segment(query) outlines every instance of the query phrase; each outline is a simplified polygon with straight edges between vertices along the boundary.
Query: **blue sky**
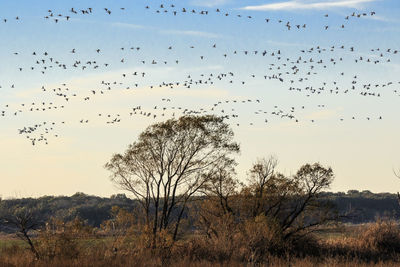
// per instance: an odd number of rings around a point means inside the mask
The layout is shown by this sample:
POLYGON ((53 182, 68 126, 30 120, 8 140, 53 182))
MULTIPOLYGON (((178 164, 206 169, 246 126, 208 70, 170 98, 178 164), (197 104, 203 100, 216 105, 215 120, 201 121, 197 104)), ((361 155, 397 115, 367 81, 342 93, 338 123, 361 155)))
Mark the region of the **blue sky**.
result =
POLYGON ((303 163, 318 162, 333 167, 336 176, 332 191, 345 191, 352 189, 396 192, 400 184, 391 171, 400 167, 399 153, 400 47, 400 3, 395 0, 342 0, 252 1, 220 0, 166 1, 23 1, 0 1, 0 90, 2 95, 0 99, 0 172, 3 182, 0 193, 4 197, 72 194, 78 191, 105 196, 118 192, 109 181, 107 172, 103 167, 113 153, 123 152, 144 128, 154 122, 180 115, 184 109, 221 115, 238 115, 229 119, 243 151, 238 158, 238 175, 245 181, 246 172, 257 158, 274 154, 279 160, 278 169, 288 175, 293 174, 303 163), (29 137, 39 139, 42 132, 49 141, 36 141, 35 145, 17 130, 36 125, 42 125, 29 137), (132 113, 132 107, 139 107, 151 117, 132 113), (90 7, 93 13, 83 15, 70 12, 71 8, 79 12, 90 7), (179 87, 158 86, 163 83, 180 82, 179 87), (184 80, 194 80, 190 88, 183 87, 184 80), (46 110, 28 111, 39 106, 46 110), (209 77, 214 83, 203 83, 209 77), (104 84, 110 82, 111 91, 104 84), (227 75, 218 80, 217 75, 227 75), (71 66, 78 61, 78 68, 71 66), (273 75, 280 75, 282 82, 273 75), (295 115, 291 120, 286 115, 295 115), (112 11, 109 15, 104 8, 112 11), (111 124, 114 119, 121 121, 111 124))

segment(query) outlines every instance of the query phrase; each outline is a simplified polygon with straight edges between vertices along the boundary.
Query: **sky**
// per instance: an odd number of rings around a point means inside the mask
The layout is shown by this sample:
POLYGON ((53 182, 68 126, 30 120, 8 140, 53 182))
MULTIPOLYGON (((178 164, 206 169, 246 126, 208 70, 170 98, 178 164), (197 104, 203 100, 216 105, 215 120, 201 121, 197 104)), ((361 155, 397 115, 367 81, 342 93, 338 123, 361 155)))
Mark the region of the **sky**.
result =
POLYGON ((122 192, 112 184, 104 166, 114 153, 123 153, 146 127, 154 123, 185 114, 212 114, 230 117, 225 121, 230 124, 241 147, 237 169, 239 179, 246 182, 247 172, 258 158, 273 155, 279 159, 278 171, 291 176, 304 164, 317 162, 333 168, 335 179, 330 189, 335 192, 353 189, 377 192, 398 192, 400 183, 392 171, 400 168, 400 105, 400 3, 396 0, 264 0, 116 1, 54 1, 0 0, 0 197, 37 197, 45 195, 71 195, 78 191, 103 197, 122 192))

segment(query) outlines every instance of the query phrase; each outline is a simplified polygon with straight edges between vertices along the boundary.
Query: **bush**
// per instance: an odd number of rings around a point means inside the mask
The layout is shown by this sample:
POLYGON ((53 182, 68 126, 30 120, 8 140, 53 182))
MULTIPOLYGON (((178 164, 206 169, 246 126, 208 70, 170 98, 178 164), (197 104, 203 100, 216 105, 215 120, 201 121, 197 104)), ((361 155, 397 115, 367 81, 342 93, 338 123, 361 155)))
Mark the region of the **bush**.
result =
POLYGON ((282 230, 278 223, 269 218, 262 215, 259 215, 253 219, 249 219, 244 223, 243 230, 241 233, 241 240, 237 240, 241 245, 241 250, 243 255, 247 262, 258 263, 264 261, 266 256, 272 254, 277 254, 281 253, 284 249, 285 245, 282 236, 282 230))
POLYGON ((365 248, 369 248, 378 252, 387 253, 400 253, 400 230, 398 226, 395 221, 391 220, 379 220, 375 223, 370 225, 366 230, 361 233, 360 238, 361 243, 365 248))
POLYGON ((64 222, 58 219, 52 218, 39 233, 38 240, 38 250, 39 254, 42 259, 65 258, 73 259, 78 257, 81 252, 82 254, 81 241, 83 238, 87 238, 93 235, 93 229, 85 224, 84 222, 77 218, 69 222, 64 222))

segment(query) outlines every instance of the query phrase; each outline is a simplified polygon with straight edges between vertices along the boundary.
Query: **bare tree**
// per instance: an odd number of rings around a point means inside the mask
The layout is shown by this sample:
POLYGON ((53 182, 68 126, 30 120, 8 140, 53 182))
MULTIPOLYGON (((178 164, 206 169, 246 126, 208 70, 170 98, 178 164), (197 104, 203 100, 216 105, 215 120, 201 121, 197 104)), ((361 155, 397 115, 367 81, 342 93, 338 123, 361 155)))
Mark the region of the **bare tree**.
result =
POLYGON ((230 166, 220 166, 207 182, 205 183, 203 188, 201 189, 206 197, 201 199, 201 205, 196 209, 192 209, 192 212, 197 219, 195 223, 199 230, 205 234, 210 238, 220 238, 221 230, 226 233, 226 229, 220 229, 223 228, 229 228, 229 232, 233 234, 235 232, 233 228, 235 224, 234 217, 237 211, 236 207, 237 203, 234 201, 238 199, 238 190, 241 185, 235 175, 234 169, 230 166))
MULTIPOLYGON (((393 170, 395 176, 400 179, 400 169, 396 170, 393 170)), ((400 204, 400 193, 398 192, 397 191, 397 195, 399 206, 400 204)))
POLYGON ((277 161, 272 158, 265 160, 259 160, 253 167, 250 172, 250 185, 245 191, 243 195, 246 201, 250 204, 250 208, 245 205, 245 209, 252 210, 252 216, 257 216, 262 215, 273 220, 279 224, 282 232, 282 237, 286 239, 300 232, 303 232, 313 227, 338 218, 336 213, 332 212, 331 206, 318 200, 319 194, 323 189, 328 188, 333 179, 333 172, 331 168, 325 168, 317 163, 311 165, 307 164, 301 167, 299 171, 292 177, 287 177, 274 171, 277 161))
POLYGON ((260 214, 262 205, 262 201, 264 197, 265 190, 268 185, 272 180, 273 176, 274 178, 275 169, 278 163, 278 161, 273 155, 268 158, 258 159, 256 163, 255 163, 250 171, 250 178, 249 176, 250 185, 254 190, 254 198, 255 202, 253 210, 253 215, 254 217, 260 214))
POLYGON ((396 170, 393 170, 395 176, 400 179, 400 169, 396 170))
POLYGON ((238 193, 238 188, 242 185, 236 177, 236 173, 231 163, 227 166, 218 166, 214 173, 210 174, 210 179, 208 179, 201 190, 204 195, 207 196, 207 199, 215 203, 222 210, 223 214, 229 213, 233 213, 234 211, 230 203, 232 198, 238 193))
POLYGON ((298 188, 298 192, 294 192, 292 200, 296 200, 289 204, 290 209, 282 221, 282 225, 285 232, 284 238, 288 238, 294 234, 307 229, 321 224, 331 220, 337 220, 337 215, 330 212, 332 206, 328 205, 322 205, 328 203, 322 203, 317 199, 322 190, 328 188, 333 181, 334 175, 331 168, 325 168, 318 163, 311 164, 313 165, 307 164, 301 167, 294 177, 293 181, 298 188))
POLYGON ((39 259, 40 256, 32 240, 31 236, 31 232, 35 230, 40 226, 38 218, 37 219, 33 210, 29 209, 21 208, 2 216, 1 220, 2 224, 11 230, 16 232, 17 236, 24 241, 29 245, 30 249, 35 256, 36 259, 39 259))
POLYGON ((110 237, 111 243, 111 249, 114 256, 116 255, 126 239, 132 231, 134 226, 136 223, 133 214, 123 209, 116 206, 113 206, 111 210, 111 218, 107 220, 102 223, 101 227, 110 237))
POLYGON ((154 241, 157 232, 164 230, 171 230, 176 241, 179 226, 187 204, 192 198, 212 176, 219 167, 234 164, 234 160, 229 156, 239 152, 239 145, 233 141, 233 133, 228 124, 224 123, 222 118, 213 116, 185 116, 178 119, 173 119, 150 126, 140 134, 138 141, 129 146, 124 154, 115 154, 105 167, 112 172, 111 180, 122 189, 130 192, 139 200, 145 214, 147 225, 152 228, 154 241))

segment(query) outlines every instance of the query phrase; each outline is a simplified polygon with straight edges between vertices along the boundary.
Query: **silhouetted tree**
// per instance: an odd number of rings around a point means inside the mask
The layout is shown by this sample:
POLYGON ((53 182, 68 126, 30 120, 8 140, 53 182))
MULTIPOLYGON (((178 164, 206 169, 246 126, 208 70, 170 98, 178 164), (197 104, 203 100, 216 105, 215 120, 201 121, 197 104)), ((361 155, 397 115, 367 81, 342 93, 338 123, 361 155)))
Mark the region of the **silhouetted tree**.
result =
POLYGON ((233 168, 229 166, 220 166, 217 170, 204 185, 202 191, 206 197, 202 199, 199 209, 192 209, 192 214, 195 219, 195 223, 199 230, 205 234, 210 238, 219 238, 227 232, 226 229, 230 229, 229 234, 233 234, 234 232, 235 223, 234 218, 238 210, 236 207, 235 199, 238 199, 237 195, 240 183, 235 176, 235 173, 233 168))
POLYGON ((1 223, 6 226, 10 230, 16 232, 17 236, 28 244, 30 249, 35 256, 36 259, 39 259, 40 256, 31 238, 31 232, 39 228, 40 224, 39 223, 39 219, 35 216, 35 212, 31 209, 24 208, 21 208, 10 211, 1 218, 1 223))
POLYGON ((219 166, 228 166, 234 164, 234 160, 229 156, 239 152, 239 145, 233 141, 233 133, 228 124, 224 123, 223 118, 208 115, 206 116, 184 116, 178 119, 172 119, 150 126, 140 134, 138 141, 129 146, 124 154, 115 154, 105 167, 112 172, 112 181, 117 184, 120 188, 131 192, 140 202, 145 214, 147 225, 152 229, 154 241, 158 232, 170 229, 174 240, 176 240, 180 222, 188 202, 216 172, 219 166))
MULTIPOLYGON (((396 171, 395 170, 393 171, 395 176, 400 179, 400 169, 396 171)), ((397 197, 399 205, 400 205, 400 194, 398 191, 397 193, 397 197)))
POLYGON ((256 163, 255 163, 250 171, 250 175, 249 179, 250 185, 253 188, 254 196, 253 216, 255 217, 261 213, 262 203, 266 199, 263 195, 267 192, 271 193, 271 190, 266 190, 271 183, 271 182, 276 183, 275 171, 278 161, 275 157, 271 156, 268 158, 258 159, 256 163))
POLYGON ((233 167, 231 163, 230 166, 219 166, 216 170, 210 177, 203 186, 202 191, 207 198, 206 199, 216 203, 220 207, 224 214, 229 213, 235 212, 231 206, 231 200, 237 193, 238 188, 242 185, 235 176, 236 175, 233 167))
POLYGON ((277 163, 276 159, 270 158, 266 160, 259 160, 250 171, 249 186, 242 191, 244 213, 249 217, 264 216, 279 224, 281 228, 283 238, 287 239, 298 233, 331 220, 337 220, 337 214, 333 212, 331 205, 319 199, 319 194, 331 184, 334 176, 331 168, 325 168, 317 163, 303 165, 293 177, 287 177, 274 171, 277 163))

